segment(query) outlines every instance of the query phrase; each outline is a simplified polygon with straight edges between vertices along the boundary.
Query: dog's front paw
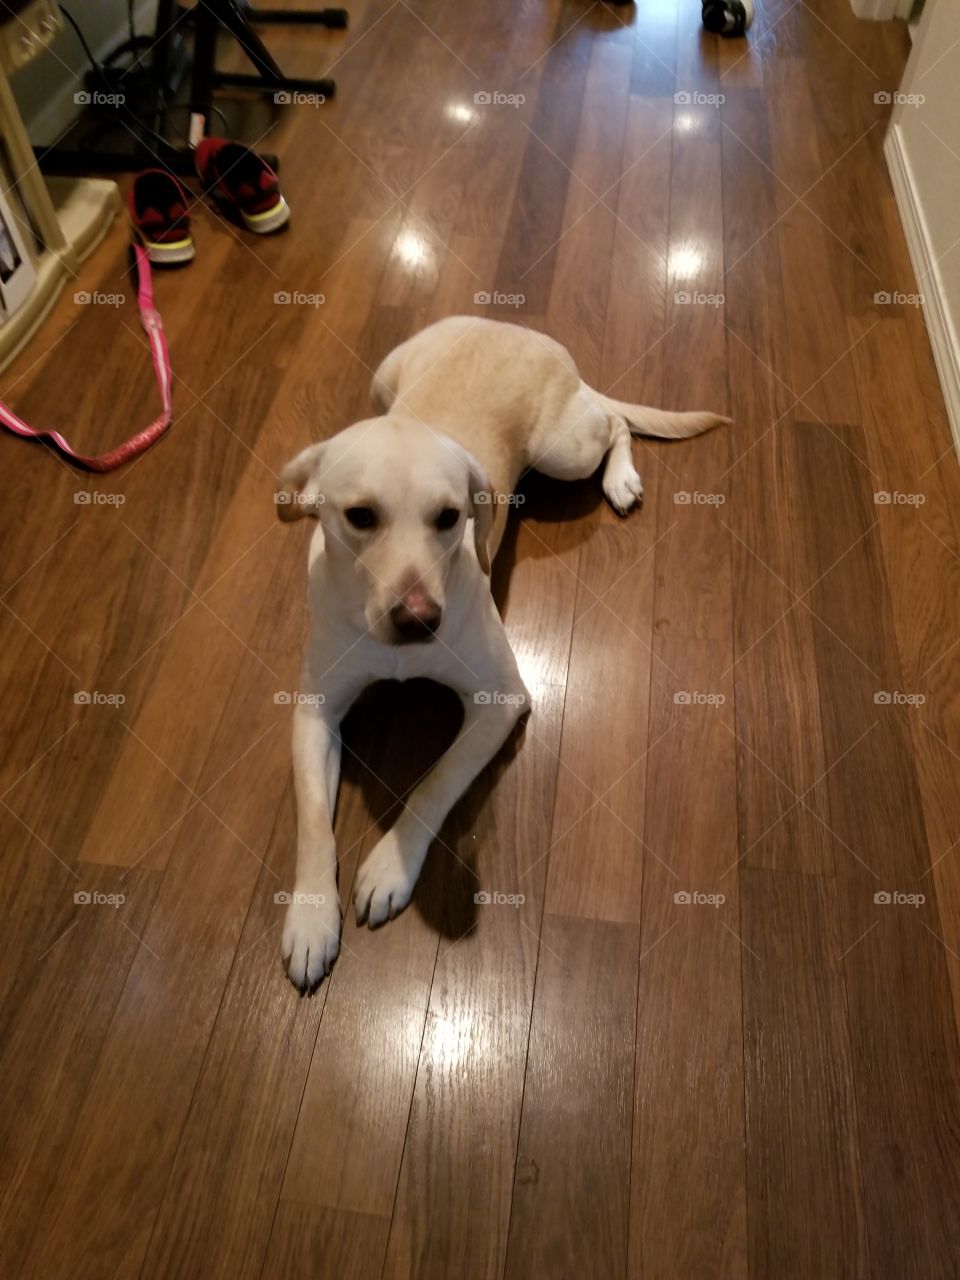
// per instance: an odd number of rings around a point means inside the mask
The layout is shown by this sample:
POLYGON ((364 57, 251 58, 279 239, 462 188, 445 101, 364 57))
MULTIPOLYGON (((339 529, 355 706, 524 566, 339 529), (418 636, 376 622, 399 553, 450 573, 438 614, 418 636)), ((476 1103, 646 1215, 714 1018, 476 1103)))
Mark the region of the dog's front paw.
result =
POLYGON ((358 870, 354 894, 357 923, 361 925, 366 922, 373 928, 391 919, 409 903, 423 858, 418 852, 405 851, 392 829, 378 842, 358 870))
POLYGON ((302 995, 312 993, 329 973, 338 954, 340 943, 341 919, 339 901, 335 893, 331 896, 295 892, 287 908, 282 939, 281 951, 290 980, 302 995))

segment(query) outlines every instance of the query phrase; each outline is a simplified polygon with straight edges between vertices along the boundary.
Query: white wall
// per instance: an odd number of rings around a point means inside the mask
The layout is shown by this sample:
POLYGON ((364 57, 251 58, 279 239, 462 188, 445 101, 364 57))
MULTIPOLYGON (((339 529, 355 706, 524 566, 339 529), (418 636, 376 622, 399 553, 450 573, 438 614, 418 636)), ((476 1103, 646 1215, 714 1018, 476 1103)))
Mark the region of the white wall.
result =
MULTIPOLYGON (((52 143, 61 135, 81 110, 72 97, 82 86, 82 79, 89 65, 77 35, 67 20, 63 18, 63 28, 50 47, 15 75, 10 82, 32 143, 52 143)), ((65 0, 66 6, 80 26, 91 49, 99 60, 127 38, 127 0, 65 0)), ((155 22, 156 0, 140 0, 134 5, 137 35, 151 33, 155 22)))
POLYGON ((960 210, 960 4, 957 0, 926 0, 884 146, 924 305, 924 310, 956 440, 960 446, 960 210))

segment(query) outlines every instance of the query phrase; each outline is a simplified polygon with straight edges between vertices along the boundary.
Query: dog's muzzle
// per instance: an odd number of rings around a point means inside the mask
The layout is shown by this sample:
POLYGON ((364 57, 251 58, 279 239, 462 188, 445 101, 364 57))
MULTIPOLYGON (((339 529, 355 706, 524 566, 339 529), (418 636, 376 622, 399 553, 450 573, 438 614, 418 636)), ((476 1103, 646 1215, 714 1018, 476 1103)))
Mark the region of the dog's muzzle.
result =
POLYGON ((442 619, 442 608, 429 596, 421 590, 417 589, 404 596, 390 611, 390 617, 396 636, 396 643, 422 642, 431 640, 439 627, 442 619))

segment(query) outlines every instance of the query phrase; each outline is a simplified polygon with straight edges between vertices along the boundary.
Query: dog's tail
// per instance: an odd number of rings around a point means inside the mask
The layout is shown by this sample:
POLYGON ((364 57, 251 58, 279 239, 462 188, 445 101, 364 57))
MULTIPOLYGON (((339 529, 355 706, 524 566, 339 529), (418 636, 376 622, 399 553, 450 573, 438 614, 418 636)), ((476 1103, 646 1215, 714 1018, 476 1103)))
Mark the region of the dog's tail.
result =
POLYGON ((633 435, 647 436, 668 439, 682 439, 698 435, 718 426, 731 423, 732 419, 706 411, 686 412, 672 412, 613 399, 588 387, 590 392, 607 411, 624 419, 633 435))

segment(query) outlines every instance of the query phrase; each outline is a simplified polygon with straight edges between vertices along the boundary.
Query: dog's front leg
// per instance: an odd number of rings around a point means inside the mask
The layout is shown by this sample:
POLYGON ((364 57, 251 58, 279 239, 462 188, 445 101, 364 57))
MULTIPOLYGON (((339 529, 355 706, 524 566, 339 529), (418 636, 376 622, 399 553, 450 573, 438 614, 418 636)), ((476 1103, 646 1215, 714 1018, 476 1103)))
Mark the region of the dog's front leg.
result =
POLYGON ((324 714, 322 707, 298 703, 294 713, 293 742, 294 775, 297 805, 297 856, 295 886, 287 910, 282 940, 282 952, 290 979, 302 994, 316 987, 329 972, 337 956, 340 943, 341 917, 337 887, 337 858, 332 824, 339 778, 341 747, 338 725, 324 714))
POLYGON ((415 787, 394 826, 377 843, 357 872, 354 896, 357 921, 375 927, 392 918, 408 904, 429 847, 451 808, 504 742, 518 719, 529 707, 529 697, 518 677, 508 692, 462 695, 465 711, 464 722, 456 740, 430 773, 415 787))

